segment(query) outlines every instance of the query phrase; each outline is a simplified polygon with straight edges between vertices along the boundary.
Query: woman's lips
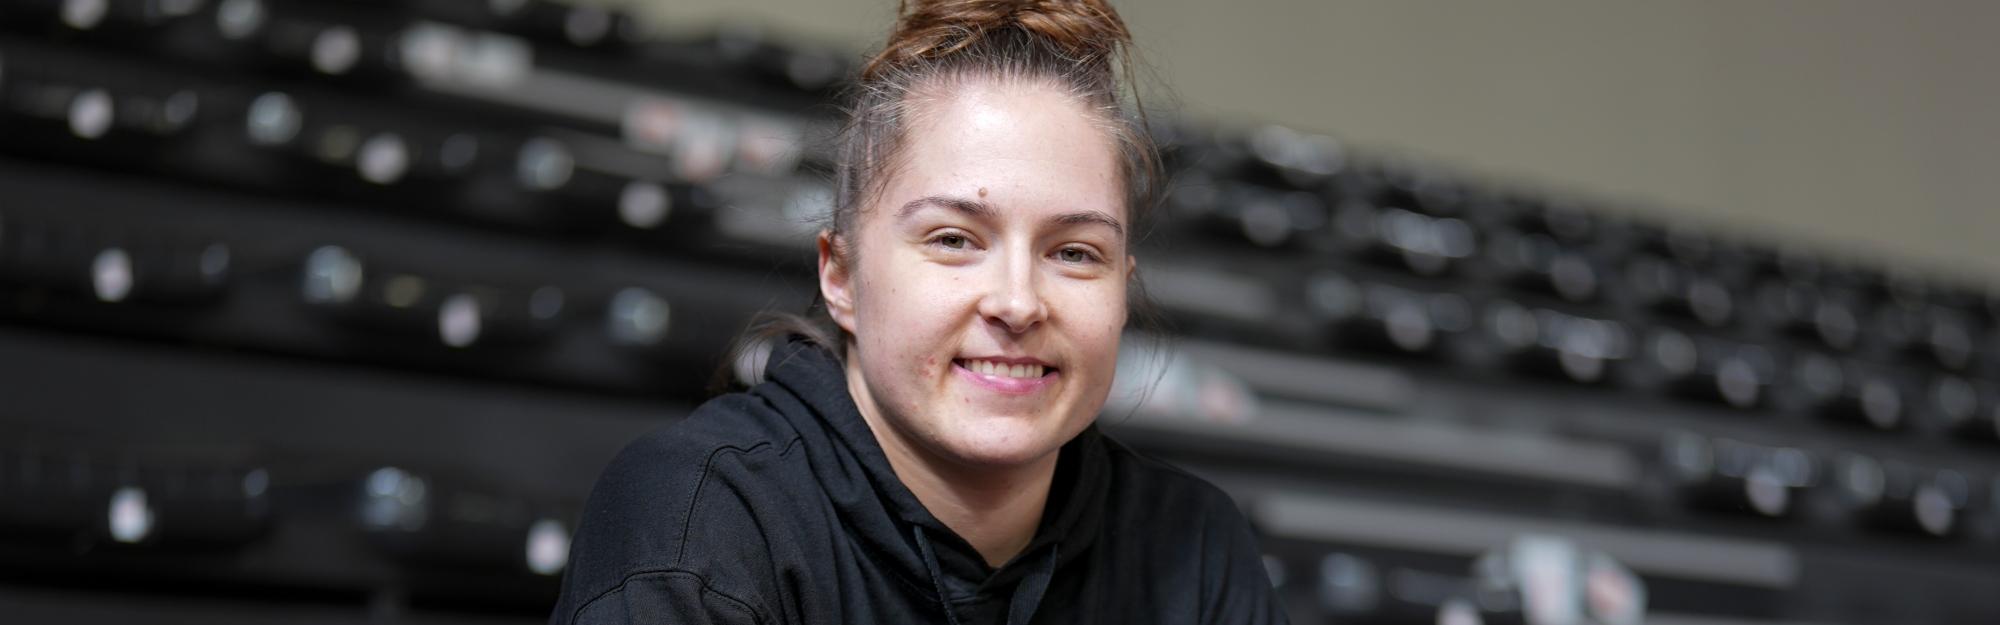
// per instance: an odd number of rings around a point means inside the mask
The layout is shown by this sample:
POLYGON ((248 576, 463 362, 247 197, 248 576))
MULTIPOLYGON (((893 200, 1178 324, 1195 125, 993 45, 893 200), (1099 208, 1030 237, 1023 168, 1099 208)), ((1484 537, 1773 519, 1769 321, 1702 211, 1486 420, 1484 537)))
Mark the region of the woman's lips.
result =
POLYGON ((1051 367, 1042 376, 1033 378, 1017 378, 999 375, 979 373, 966 368, 963 363, 954 361, 952 369, 958 376, 980 387, 1005 395, 1026 395, 1036 393, 1054 384, 1059 372, 1051 367))

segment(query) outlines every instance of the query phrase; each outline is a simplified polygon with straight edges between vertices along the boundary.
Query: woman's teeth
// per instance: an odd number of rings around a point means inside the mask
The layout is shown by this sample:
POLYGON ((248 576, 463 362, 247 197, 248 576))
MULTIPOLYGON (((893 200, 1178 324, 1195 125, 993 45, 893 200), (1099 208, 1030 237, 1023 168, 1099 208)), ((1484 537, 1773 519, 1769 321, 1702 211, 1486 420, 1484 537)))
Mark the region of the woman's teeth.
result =
POLYGON ((969 370, 978 373, 1003 377, 1020 378, 1041 378, 1045 373, 1045 366, 1037 364, 1009 364, 983 360, 965 360, 962 365, 969 370))

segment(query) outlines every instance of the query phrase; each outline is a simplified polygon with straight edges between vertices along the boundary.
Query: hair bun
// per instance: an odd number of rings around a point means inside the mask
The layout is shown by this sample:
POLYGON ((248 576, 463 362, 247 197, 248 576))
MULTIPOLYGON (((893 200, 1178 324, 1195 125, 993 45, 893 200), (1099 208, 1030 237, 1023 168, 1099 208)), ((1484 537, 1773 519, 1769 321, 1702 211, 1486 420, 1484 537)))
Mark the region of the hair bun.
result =
POLYGON ((903 0, 898 8, 900 16, 885 48, 864 67, 861 78, 869 81, 889 69, 945 59, 985 41, 995 33, 1016 29, 1083 65, 1102 64, 1107 68, 1122 46, 1130 44, 1131 36, 1123 21, 1106 0, 903 0))

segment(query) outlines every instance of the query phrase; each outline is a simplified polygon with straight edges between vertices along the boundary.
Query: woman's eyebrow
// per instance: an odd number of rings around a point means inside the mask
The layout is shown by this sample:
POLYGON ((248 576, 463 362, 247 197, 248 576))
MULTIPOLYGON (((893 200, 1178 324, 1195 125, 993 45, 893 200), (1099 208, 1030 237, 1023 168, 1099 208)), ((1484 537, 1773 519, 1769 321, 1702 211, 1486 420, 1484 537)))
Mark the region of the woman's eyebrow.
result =
POLYGON ((1125 230, 1122 224, 1111 216, 1101 211, 1088 210, 1078 212, 1066 213, 1053 217, 1049 222, 1062 226, 1093 224, 1101 225, 1110 228, 1118 237, 1123 238, 1125 234, 1125 230))
MULTIPOLYGON (((925 207, 940 207, 952 209, 973 218, 991 221, 998 218, 998 211, 990 204, 983 201, 948 195, 933 195, 912 200, 901 207, 896 216, 896 221, 903 221, 925 207)), ((1121 222, 1103 211, 1088 210, 1061 214, 1050 218, 1047 222, 1058 226, 1101 225, 1110 229, 1121 239, 1126 233, 1121 222)))
POLYGON ((997 217, 997 211, 987 202, 960 197, 943 195, 933 195, 912 200, 901 207, 896 216, 896 221, 902 221, 924 207, 935 206, 953 209, 970 217, 987 220, 991 220, 997 217))

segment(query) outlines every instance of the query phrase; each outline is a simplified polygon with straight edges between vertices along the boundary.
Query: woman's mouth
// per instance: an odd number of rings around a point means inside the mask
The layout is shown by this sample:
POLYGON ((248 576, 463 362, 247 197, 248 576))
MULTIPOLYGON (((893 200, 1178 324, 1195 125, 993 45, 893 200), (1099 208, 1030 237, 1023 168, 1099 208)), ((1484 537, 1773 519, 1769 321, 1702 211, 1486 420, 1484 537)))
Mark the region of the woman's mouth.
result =
POLYGON ((1023 363, 984 359, 956 359, 953 368, 960 376, 981 387, 1004 394, 1023 395, 1036 392, 1051 385, 1060 373, 1057 368, 1038 363, 1023 363))
POLYGON ((1018 364, 982 359, 962 359, 955 361, 958 365, 973 372, 988 375, 1012 378, 1039 378, 1044 376, 1046 372, 1054 368, 1037 363, 1018 364))

